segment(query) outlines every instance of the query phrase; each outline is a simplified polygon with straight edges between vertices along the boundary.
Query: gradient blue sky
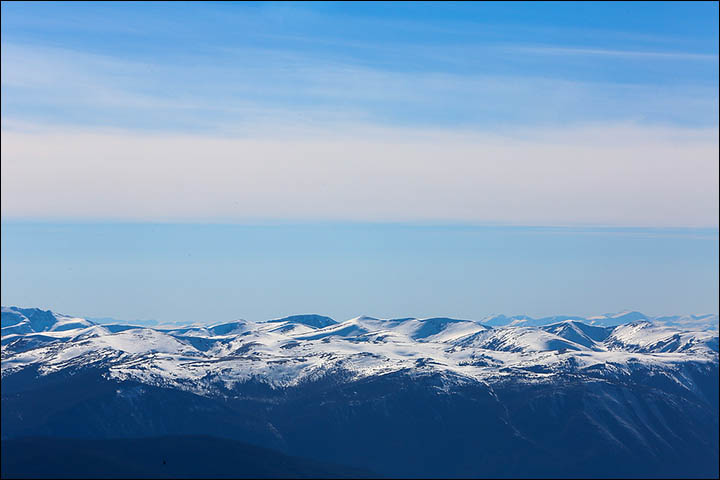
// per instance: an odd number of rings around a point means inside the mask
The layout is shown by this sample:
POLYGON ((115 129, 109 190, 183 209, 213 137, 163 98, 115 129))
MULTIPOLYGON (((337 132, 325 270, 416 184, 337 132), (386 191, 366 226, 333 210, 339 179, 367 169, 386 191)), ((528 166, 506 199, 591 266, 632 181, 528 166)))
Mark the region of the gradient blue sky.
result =
POLYGON ((195 225, 191 224, 58 224, 22 222, 2 225, 2 304, 43 305, 69 314, 176 322, 208 322, 241 318, 260 320, 298 313, 322 313, 341 320, 364 314, 382 317, 425 316, 450 316, 479 319, 491 313, 543 315, 564 314, 592 315, 629 308, 649 314, 718 312, 718 230, 439 226, 376 224, 195 225))
POLYGON ((635 307, 653 314, 718 311, 718 2, 512 3, 40 3, 6 2, 2 4, 2 304, 50 307, 68 313, 168 321, 265 317, 310 311, 346 317, 364 313, 380 316, 445 314, 470 317, 492 313, 598 313, 635 307))
POLYGON ((174 131, 242 133, 257 123, 317 124, 325 128, 338 122, 412 126, 492 128, 620 121, 715 127, 718 115, 718 6, 716 2, 602 3, 382 3, 277 3, 83 4, 7 2, 2 6, 4 121, 174 131))

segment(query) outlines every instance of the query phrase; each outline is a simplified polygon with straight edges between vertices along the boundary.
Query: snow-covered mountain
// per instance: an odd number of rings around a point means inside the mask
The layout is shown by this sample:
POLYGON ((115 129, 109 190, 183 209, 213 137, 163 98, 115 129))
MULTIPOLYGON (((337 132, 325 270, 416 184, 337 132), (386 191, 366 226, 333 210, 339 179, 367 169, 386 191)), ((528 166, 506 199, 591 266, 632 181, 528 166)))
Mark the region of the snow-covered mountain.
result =
POLYGON ((430 369, 478 381, 504 375, 516 368, 543 367, 544 371, 561 370, 569 357, 585 368, 600 364, 627 365, 629 361, 672 365, 686 361, 711 362, 717 358, 717 335, 710 332, 694 331, 679 332, 670 327, 654 324, 641 314, 625 315, 619 318, 634 320, 631 324, 615 327, 599 327, 586 324, 577 319, 555 318, 558 322, 539 327, 517 326, 489 326, 487 321, 479 322, 446 318, 415 318, 381 319, 362 316, 339 323, 330 318, 317 315, 300 315, 260 322, 237 321, 203 326, 164 329, 122 325, 99 325, 87 320, 35 309, 2 307, 2 376, 36 365, 42 374, 92 364, 103 364, 112 378, 137 380, 150 384, 171 385, 205 395, 219 394, 224 387, 253 378, 276 387, 294 385, 339 367, 357 378, 406 369, 430 369), (200 378, 211 378, 216 386, 195 382, 200 378))
MULTIPOLYGON (((580 449, 541 427, 549 419, 562 423, 568 436, 576 428, 593 444, 631 458, 687 457, 687 447, 717 459, 717 441, 701 432, 718 424, 718 350, 717 315, 648 317, 636 311, 588 318, 562 317, 492 316, 478 321, 446 318, 406 318, 384 319, 362 316, 341 322, 319 315, 298 315, 259 322, 242 321, 168 328, 99 323, 31 308, 2 307, 3 438, 40 433, 56 435, 68 429, 90 435, 170 433, 205 433, 214 427, 226 436, 316 458, 320 447, 331 450, 321 458, 392 474, 420 474, 425 470, 441 475, 477 475, 477 465, 457 464, 452 471, 438 470, 439 458, 422 468, 408 463, 411 452, 399 446, 397 458, 358 442, 367 436, 366 425, 376 425, 388 438, 376 441, 388 449, 400 438, 385 430, 387 422, 428 443, 430 430, 467 439, 467 435, 487 435, 467 428, 492 428, 499 443, 530 449, 551 475, 564 449, 580 449), (432 415, 429 432, 416 432, 404 421, 432 415), (331 439, 355 444, 359 452, 336 451, 331 439), (360 463, 358 456, 373 454, 379 459, 373 466, 360 463), (176 418, 190 413, 204 420, 202 425, 176 418), (344 425, 354 433, 351 441, 334 429, 344 425), (472 415, 466 426, 457 415, 472 415), (314 444, 301 441, 303 435, 315 438, 314 444), (329 438, 317 438, 315 428, 329 438), (73 393, 57 388, 73 386, 73 393), (549 448, 547 441, 561 442, 549 448)), ((470 442, 495 451, 482 438, 470 442)), ((572 462, 586 461, 587 452, 572 462)))
POLYGON ((686 330, 711 330, 718 331, 718 314, 688 315, 672 315, 648 316, 640 312, 626 310, 615 313, 609 313, 587 317, 563 315, 535 318, 524 315, 508 316, 502 315, 491 315, 481 319, 480 323, 490 326, 543 326, 570 320, 574 320, 591 326, 616 326, 636 321, 647 321, 655 324, 680 327, 686 330))
POLYGON ((261 322, 238 321, 178 328, 154 328, 125 325, 100 325, 81 318, 71 317, 37 309, 2 307, 2 377, 29 367, 37 367, 42 374, 102 364, 110 378, 137 380, 147 384, 173 386, 203 395, 221 394, 234 384, 252 379, 277 387, 292 386, 339 368, 356 378, 404 370, 429 370, 475 381, 522 374, 519 378, 538 379, 549 373, 564 373, 569 359, 580 370, 600 365, 614 365, 622 369, 637 364, 660 365, 671 368, 689 361, 701 363, 717 362, 718 336, 713 331, 684 330, 654 322, 638 312, 594 318, 594 326, 576 317, 550 317, 555 323, 509 320, 503 327, 494 322, 439 318, 409 318, 383 319, 361 316, 340 323, 321 315, 298 315, 261 322), (631 321, 617 326, 602 326, 609 317, 631 321))

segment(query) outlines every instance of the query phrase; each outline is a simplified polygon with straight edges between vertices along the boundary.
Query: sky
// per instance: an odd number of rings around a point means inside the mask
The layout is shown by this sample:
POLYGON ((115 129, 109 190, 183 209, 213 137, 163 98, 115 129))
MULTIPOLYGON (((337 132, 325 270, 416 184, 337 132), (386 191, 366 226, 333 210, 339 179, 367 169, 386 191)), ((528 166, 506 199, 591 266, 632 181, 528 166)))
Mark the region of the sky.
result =
POLYGON ((326 223, 278 224, 274 225, 117 223, 52 224, 23 222, 2 227, 2 305, 38 305, 71 315, 114 318, 127 321, 152 320, 164 323, 210 323, 239 319, 258 321, 301 313, 319 313, 343 321, 363 314, 383 318, 447 316, 478 320, 492 313, 523 314, 539 317, 560 314, 589 316, 629 309, 652 315, 717 312, 718 272, 718 230, 538 227, 438 226, 410 224, 326 223))
POLYGON ((44 306, 75 314, 187 321, 201 316, 261 318, 310 311, 348 317, 361 314, 478 316, 494 312, 536 314, 593 314, 633 308, 656 313, 718 312, 718 4, 714 2, 481 2, 80 3, 2 2, 2 172, 2 305, 44 306))

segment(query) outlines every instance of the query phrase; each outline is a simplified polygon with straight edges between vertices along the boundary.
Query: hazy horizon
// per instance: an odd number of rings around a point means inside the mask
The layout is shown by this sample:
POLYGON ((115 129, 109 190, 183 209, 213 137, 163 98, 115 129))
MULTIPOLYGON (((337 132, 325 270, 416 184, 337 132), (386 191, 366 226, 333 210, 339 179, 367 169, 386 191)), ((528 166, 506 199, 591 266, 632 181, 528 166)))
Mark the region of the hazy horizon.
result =
POLYGON ((493 313, 541 316, 568 314, 587 316, 630 309, 652 315, 718 313, 718 233, 716 229, 656 229, 368 224, 223 225, 98 223, 72 224, 2 222, 2 305, 41 307, 68 314, 129 320, 148 319, 163 322, 213 322, 238 319, 261 320, 302 313, 319 313, 343 320, 363 314, 382 318, 446 316, 477 319, 493 313))

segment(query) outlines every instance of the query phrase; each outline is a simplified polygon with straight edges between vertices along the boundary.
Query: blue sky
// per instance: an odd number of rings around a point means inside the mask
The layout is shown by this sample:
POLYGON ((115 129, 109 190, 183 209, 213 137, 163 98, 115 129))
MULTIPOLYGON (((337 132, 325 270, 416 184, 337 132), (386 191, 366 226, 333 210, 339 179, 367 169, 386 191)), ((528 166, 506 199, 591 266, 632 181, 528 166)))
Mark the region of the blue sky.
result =
POLYGON ((593 4, 445 3, 440 4, 268 3, 92 4, 86 5, 8 2, 2 6, 3 74, 3 120, 138 129, 240 134, 258 124, 319 125, 370 123, 386 125, 488 128, 621 121, 715 127, 718 115, 718 6, 714 2, 593 4))
POLYGON ((197 225, 193 224, 58 224, 24 223, 2 225, 2 304, 38 305, 69 314, 173 322, 212 322, 241 318, 260 320, 298 313, 321 313, 342 320, 363 314, 381 317, 448 316, 479 319, 491 313, 543 315, 564 314, 592 315, 632 308, 649 314, 717 312, 718 270, 718 230, 503 227, 372 224, 197 225))
POLYGON ((220 317, 261 317, 311 310, 343 316, 362 313, 392 315, 519 313, 598 313, 633 307, 659 313, 717 311, 718 145, 718 6, 717 2, 529 3, 309 3, 38 3, 4 2, 2 8, 2 303, 54 307, 70 313, 170 320, 179 316, 197 317, 201 304, 220 317), (565 227, 564 234, 521 230, 528 227, 565 227), (244 246, 241 251, 227 244, 228 238, 244 246), (73 267, 73 282, 61 281, 73 267), (84 233, 99 240, 90 247, 84 233))

